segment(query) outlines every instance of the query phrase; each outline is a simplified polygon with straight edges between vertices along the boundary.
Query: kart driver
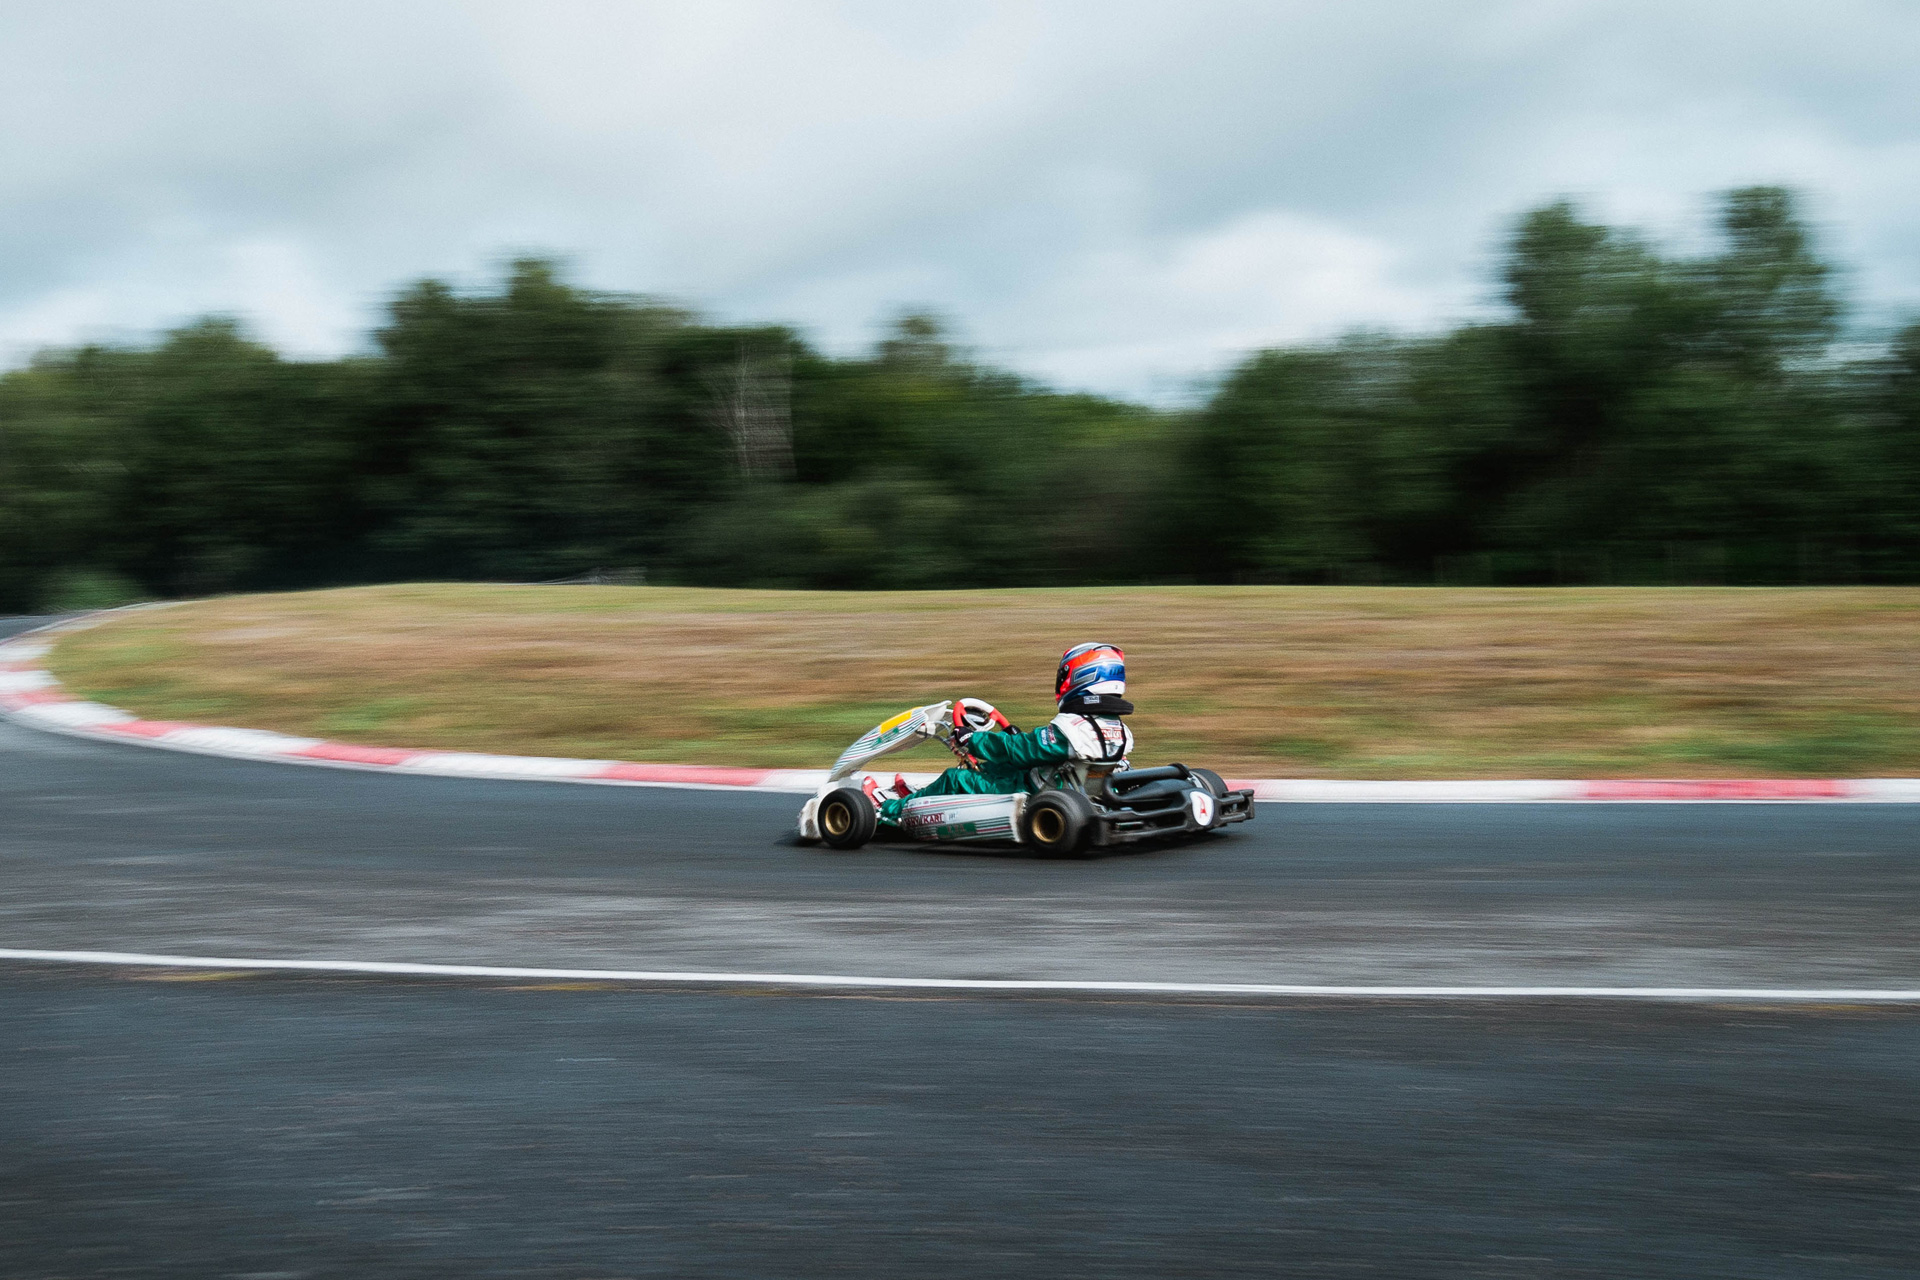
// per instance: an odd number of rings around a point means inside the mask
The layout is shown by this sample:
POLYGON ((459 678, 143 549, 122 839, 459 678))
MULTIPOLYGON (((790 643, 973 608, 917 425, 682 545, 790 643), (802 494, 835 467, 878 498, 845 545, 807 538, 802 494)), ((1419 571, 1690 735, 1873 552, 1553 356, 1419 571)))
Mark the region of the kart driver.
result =
POLYGON ((991 703, 962 697, 953 704, 953 730, 948 742, 963 764, 948 769, 926 787, 912 792, 898 775, 891 791, 883 790, 870 776, 861 783, 883 822, 896 825, 908 800, 916 797, 964 794, 1004 794, 1034 790, 1030 769, 1076 761, 1107 761, 1124 769, 1133 734, 1118 718, 1135 709, 1125 698, 1124 653, 1117 647, 1097 641, 1074 646, 1063 653, 1056 680, 1057 716, 1050 723, 1030 732, 1019 731, 991 703))

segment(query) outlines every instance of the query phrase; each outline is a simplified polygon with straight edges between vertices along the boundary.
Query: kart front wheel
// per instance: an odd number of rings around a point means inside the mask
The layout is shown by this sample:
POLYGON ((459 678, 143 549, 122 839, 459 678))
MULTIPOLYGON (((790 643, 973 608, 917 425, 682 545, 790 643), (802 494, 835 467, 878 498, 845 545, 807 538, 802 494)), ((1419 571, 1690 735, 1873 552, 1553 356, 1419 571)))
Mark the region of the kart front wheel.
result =
POLYGON ((817 810, 817 821, 822 840, 835 849, 854 849, 862 846, 872 838, 877 828, 878 815, 873 805, 862 791, 856 788, 840 788, 831 792, 821 800, 817 810))
POLYGON ((1084 856, 1089 849, 1096 819, 1090 801, 1075 791, 1046 791, 1033 795, 1028 801, 1022 819, 1023 842, 1044 856, 1065 857, 1084 856))
POLYGON ((1189 773, 1196 780, 1201 782, 1213 795, 1216 799, 1225 799, 1228 794, 1228 788, 1221 776, 1212 770, 1201 768, 1192 768, 1189 773))

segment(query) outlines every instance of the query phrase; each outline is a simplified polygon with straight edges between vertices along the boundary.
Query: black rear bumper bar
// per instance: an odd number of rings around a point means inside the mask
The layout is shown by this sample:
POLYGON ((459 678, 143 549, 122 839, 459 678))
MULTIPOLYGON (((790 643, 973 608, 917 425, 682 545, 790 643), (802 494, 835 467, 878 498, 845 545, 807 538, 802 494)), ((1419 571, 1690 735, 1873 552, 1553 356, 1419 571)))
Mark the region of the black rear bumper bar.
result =
POLYGON ((1206 828, 1198 824, 1183 791, 1176 803, 1143 809, 1096 807, 1097 826, 1094 843, 1101 847, 1218 829, 1234 823, 1249 821, 1254 815, 1253 793, 1250 788, 1230 792, 1218 801, 1214 822, 1206 828))

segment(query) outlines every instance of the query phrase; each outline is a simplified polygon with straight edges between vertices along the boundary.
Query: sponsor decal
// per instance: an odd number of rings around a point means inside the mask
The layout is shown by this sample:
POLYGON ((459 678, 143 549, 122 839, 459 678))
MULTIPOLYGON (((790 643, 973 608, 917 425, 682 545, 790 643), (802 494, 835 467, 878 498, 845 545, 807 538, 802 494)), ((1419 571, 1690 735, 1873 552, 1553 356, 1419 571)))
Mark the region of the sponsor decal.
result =
POLYGON ((1210 792, 1198 789, 1189 793, 1190 806, 1196 823, 1203 828, 1212 826, 1216 812, 1216 799, 1210 792))
POLYGON ((996 838, 1011 834, 1010 808, 1015 796, 1010 794, 993 793, 932 798, 923 803, 909 803, 898 825, 918 838, 942 840, 949 839, 996 838))

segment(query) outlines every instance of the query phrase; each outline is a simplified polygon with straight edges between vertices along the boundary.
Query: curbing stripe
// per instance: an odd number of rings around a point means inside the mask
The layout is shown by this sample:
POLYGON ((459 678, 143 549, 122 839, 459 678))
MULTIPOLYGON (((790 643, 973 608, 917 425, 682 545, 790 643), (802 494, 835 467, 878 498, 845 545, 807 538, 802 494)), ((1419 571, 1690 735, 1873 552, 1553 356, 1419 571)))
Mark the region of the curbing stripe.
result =
POLYGON ((709 971, 588 969, 317 959, 276 959, 0 948, 0 961, 82 965, 361 974, 399 976, 613 981, 662 985, 741 985, 804 989, 893 989, 996 992, 1298 997, 1343 999, 1562 999, 1694 1002, 1751 1001, 1782 1003, 1920 1003, 1920 988, 1684 987, 1356 985, 896 977, 709 971))
POLYGON ((135 718, 126 712, 98 703, 61 700, 54 703, 11 709, 12 718, 38 727, 61 731, 78 731, 103 728, 134 722, 135 718))
POLYGON ((201 726, 178 722, 158 722, 134 719, 105 726, 111 732, 139 738, 158 740, 171 738, 169 745, 188 750, 205 750, 211 753, 220 753, 220 749, 213 746, 201 747, 190 732, 174 739, 170 737, 182 730, 192 730, 201 726))
POLYGON ((165 737, 171 742, 204 750, 230 752, 237 755, 275 756, 291 754, 320 745, 321 740, 288 736, 270 731, 236 728, 187 726, 175 729, 165 737))
POLYGON ((23 667, 16 667, 5 671, 0 671, 0 693, 15 694, 47 690, 59 687, 59 683, 48 671, 23 667))
POLYGON ((405 771, 450 776, 549 778, 566 780, 595 776, 616 762, 565 758, 535 757, 435 751, 417 753, 395 766, 405 771))
POLYGON ((15 708, 60 703, 68 703, 72 701, 62 689, 42 689, 0 695, 0 707, 15 708))
POLYGON ((690 783, 712 786, 764 787, 771 771, 762 769, 700 766, 654 765, 625 762, 597 762, 598 766, 590 775, 593 781, 612 782, 646 782, 662 785, 690 783))
POLYGON ((309 748, 289 754, 294 757, 318 763, 353 764, 369 766, 389 766, 398 765, 418 754, 404 749, 372 747, 322 741, 309 748))
MULTIPOLYGON (((0 717, 51 732, 218 756, 316 766, 469 778, 811 794, 826 780, 828 771, 664 764, 362 746, 251 729, 144 720, 119 708, 71 699, 53 675, 38 665, 52 648, 45 640, 18 638, 0 643, 0 717)), ((1231 786, 1252 788, 1258 801, 1297 803, 1737 803, 1816 802, 1920 803, 1920 779, 1538 780, 1440 781, 1256 779, 1234 781, 1231 786)), ((96 615, 32 632, 31 637, 89 625, 96 615)), ((936 774, 906 773, 909 785, 922 786, 936 774)))
POLYGON ((1840 780, 1788 780, 1598 780, 1583 784, 1587 798, 1598 800, 1716 800, 1739 799, 1849 799, 1853 790, 1848 782, 1840 780))
POLYGON ((1247 780, 1233 785, 1254 787, 1257 800, 1324 802, 1403 803, 1518 802, 1564 801, 1590 799, 1584 790, 1589 784, 1578 781, 1538 780, 1442 781, 1303 780, 1247 780))

